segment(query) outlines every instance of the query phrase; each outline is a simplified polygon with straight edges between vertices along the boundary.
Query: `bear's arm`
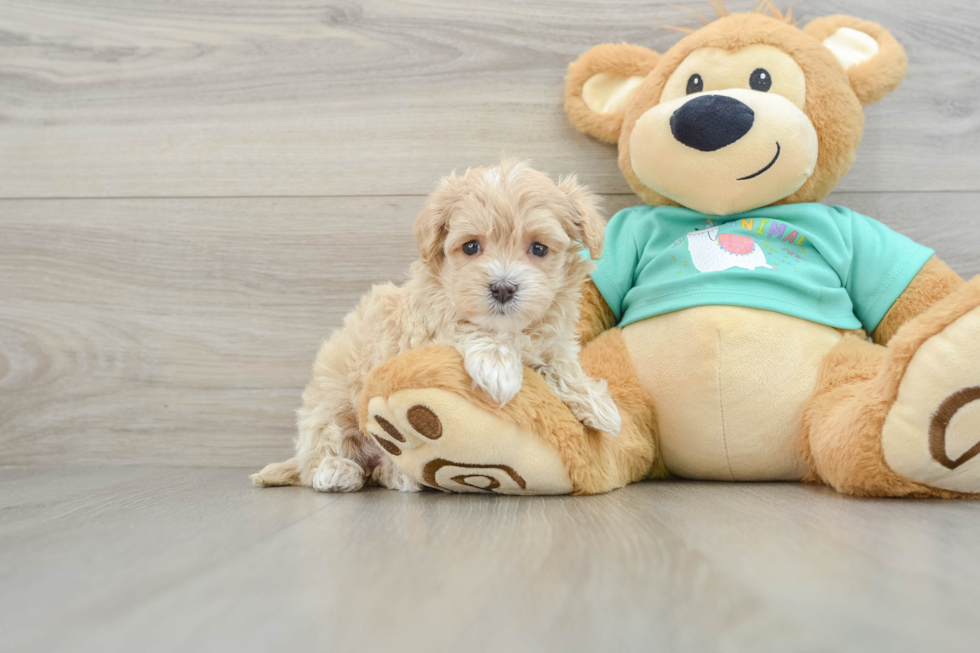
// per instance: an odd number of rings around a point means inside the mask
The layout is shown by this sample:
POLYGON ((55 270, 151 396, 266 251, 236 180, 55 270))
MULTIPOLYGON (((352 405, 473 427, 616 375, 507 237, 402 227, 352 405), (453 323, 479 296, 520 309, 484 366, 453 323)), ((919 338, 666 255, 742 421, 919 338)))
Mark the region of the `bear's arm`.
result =
POLYGON ((602 333, 616 326, 616 317, 592 280, 588 279, 583 286, 579 307, 580 315, 577 330, 576 330, 581 346, 584 347, 602 333))
POLYGON ((937 257, 933 256, 926 263, 894 303, 871 335, 874 342, 885 346, 903 324, 924 312, 964 284, 964 280, 937 257))

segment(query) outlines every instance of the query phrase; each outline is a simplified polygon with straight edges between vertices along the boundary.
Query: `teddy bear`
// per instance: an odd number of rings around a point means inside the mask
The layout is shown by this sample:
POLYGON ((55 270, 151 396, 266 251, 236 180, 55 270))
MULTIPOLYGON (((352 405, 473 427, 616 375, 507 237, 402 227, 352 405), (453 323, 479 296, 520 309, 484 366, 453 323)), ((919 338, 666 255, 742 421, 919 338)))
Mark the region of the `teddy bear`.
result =
POLYGON ((472 384, 456 351, 436 346, 412 350, 376 368, 369 376, 358 408, 361 430, 396 445, 395 466, 422 485, 447 491, 511 494, 596 494, 647 478, 670 476, 710 480, 821 482, 845 494, 874 497, 977 497, 980 489, 980 277, 966 283, 929 249, 854 211, 820 204, 852 165, 863 132, 863 108, 898 88, 908 65, 903 47, 881 25, 841 14, 817 19, 802 28, 769 4, 767 12, 727 13, 689 33, 663 54, 625 43, 596 45, 567 68, 565 112, 579 132, 618 146, 618 166, 643 205, 621 210, 606 225, 605 248, 580 298, 580 362, 588 375, 606 381, 622 418, 621 436, 612 437, 581 425, 534 371, 526 368, 523 388, 514 400, 500 408, 472 384))

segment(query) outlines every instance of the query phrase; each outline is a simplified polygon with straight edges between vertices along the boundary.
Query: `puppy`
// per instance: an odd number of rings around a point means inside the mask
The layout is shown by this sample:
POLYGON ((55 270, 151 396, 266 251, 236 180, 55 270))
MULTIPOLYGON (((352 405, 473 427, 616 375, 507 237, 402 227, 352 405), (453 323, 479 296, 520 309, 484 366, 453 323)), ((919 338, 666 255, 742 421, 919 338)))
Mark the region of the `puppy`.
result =
POLYGON ((470 169, 464 175, 445 178, 415 219, 414 230, 421 259, 411 266, 409 282, 400 287, 387 283, 375 286, 319 351, 299 414, 295 458, 270 465, 251 477, 257 486, 304 485, 326 492, 359 490, 368 479, 388 488, 415 492, 420 486, 399 471, 358 428, 357 409, 363 379, 375 366, 405 351, 427 344, 446 344, 457 348, 474 383, 502 406, 520 391, 524 364, 538 371, 578 418, 587 426, 618 436, 621 418, 604 382, 586 377, 578 363, 579 346, 575 332, 581 286, 594 266, 580 254, 584 244, 597 259, 603 246, 604 224, 592 195, 569 176, 556 184, 547 176, 518 161, 505 161, 497 167, 470 169))

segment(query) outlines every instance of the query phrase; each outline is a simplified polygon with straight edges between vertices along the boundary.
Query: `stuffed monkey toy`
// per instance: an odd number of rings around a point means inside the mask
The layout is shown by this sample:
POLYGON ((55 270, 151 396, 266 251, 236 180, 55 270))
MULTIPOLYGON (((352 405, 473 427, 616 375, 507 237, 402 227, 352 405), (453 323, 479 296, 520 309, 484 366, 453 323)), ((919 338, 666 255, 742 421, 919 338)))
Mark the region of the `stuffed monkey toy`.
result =
POLYGON ((607 224, 604 251, 580 301, 581 362, 588 375, 607 380, 624 423, 618 439, 589 429, 578 422, 536 373, 526 369, 522 392, 502 409, 472 385, 455 350, 434 346, 408 352, 372 371, 361 398, 361 429, 395 445, 393 461, 408 476, 429 487, 462 492, 585 494, 605 492, 638 480, 672 474, 693 479, 744 480, 797 480, 826 483, 841 492, 864 496, 957 498, 980 494, 980 278, 964 283, 933 251, 850 209, 820 204, 850 168, 862 135, 864 107, 896 90, 906 72, 906 52, 879 24, 843 15, 819 18, 802 29, 770 6, 769 13, 724 14, 661 54, 633 44, 598 44, 569 66, 564 106, 574 127, 589 136, 618 145, 620 169, 644 204, 618 212, 607 224), (381 416, 401 439, 378 426, 381 416))

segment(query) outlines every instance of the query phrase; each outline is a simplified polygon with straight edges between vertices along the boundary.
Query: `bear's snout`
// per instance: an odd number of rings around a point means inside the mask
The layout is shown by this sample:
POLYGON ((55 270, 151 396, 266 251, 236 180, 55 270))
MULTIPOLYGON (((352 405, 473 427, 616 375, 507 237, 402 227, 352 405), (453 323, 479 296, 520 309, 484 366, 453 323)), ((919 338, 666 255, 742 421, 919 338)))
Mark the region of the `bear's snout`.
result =
POLYGON ((687 146, 701 151, 710 152, 720 149, 741 139, 752 128, 754 121, 754 112, 748 105, 730 96, 709 94, 699 96, 685 103, 673 113, 670 119, 671 132, 676 140, 687 146))

